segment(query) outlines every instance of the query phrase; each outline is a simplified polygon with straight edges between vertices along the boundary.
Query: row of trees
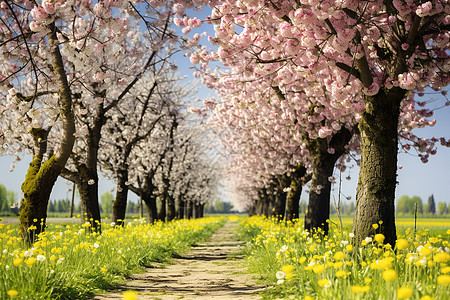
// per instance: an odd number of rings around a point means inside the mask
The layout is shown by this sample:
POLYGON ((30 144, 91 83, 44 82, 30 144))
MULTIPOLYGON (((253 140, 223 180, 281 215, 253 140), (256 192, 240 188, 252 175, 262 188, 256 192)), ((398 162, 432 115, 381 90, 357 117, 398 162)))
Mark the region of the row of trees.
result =
POLYGON ((20 215, 20 232, 25 240, 32 244, 42 227, 33 220, 46 220, 50 194, 57 177, 61 176, 75 183, 80 195, 82 219, 92 220, 91 230, 101 232, 101 221, 98 188, 98 169, 118 184, 112 210, 112 220, 120 225, 125 218, 128 190, 135 192, 146 204, 149 221, 202 215, 202 208, 214 191, 215 174, 212 164, 217 164, 200 141, 206 131, 188 117, 185 102, 193 90, 193 86, 181 85, 174 65, 167 60, 179 50, 176 37, 171 29, 172 17, 169 7, 161 3, 145 3, 141 1, 18 1, 3 1, 0 10, 0 41, 2 48, 0 54, 3 65, 0 76, 0 132, 1 154, 18 155, 31 151, 32 159, 22 189, 23 193, 20 215), (34 232, 27 229, 34 225, 34 232))
MULTIPOLYGON (((396 239, 394 207, 398 148, 407 151, 414 148, 424 163, 436 152, 435 144, 440 141, 443 146, 450 146, 450 141, 443 138, 419 138, 411 132, 414 128, 434 125, 435 120, 427 120, 433 113, 431 108, 425 110, 426 101, 416 98, 433 91, 439 92, 448 85, 450 78, 447 65, 449 52, 447 15, 449 4, 438 1, 421 2, 385 1, 254 1, 238 0, 208 1, 195 1, 196 5, 215 4, 214 9, 206 21, 215 24, 215 35, 209 39, 217 48, 209 52, 203 45, 191 50, 190 58, 207 87, 214 88, 220 97, 220 101, 208 101, 196 111, 202 115, 212 110, 210 123, 222 138, 224 148, 232 163, 232 182, 251 212, 282 215, 286 209, 286 219, 295 219, 298 215, 298 201, 303 185, 309 182, 310 187, 308 211, 305 217, 305 228, 314 231, 320 228, 327 234, 330 209, 330 190, 337 173, 344 172, 350 161, 356 161, 360 167, 353 232, 355 244, 375 233, 372 225, 382 220, 381 232, 392 245, 396 239), (215 70, 218 61, 226 68, 221 73, 215 70)), ((187 33, 198 24, 196 17, 186 15, 194 2, 179 0, 175 10, 180 17, 174 21, 187 33)), ((450 104, 442 90, 444 105, 450 104)))
POLYGON ((414 215, 417 207, 417 214, 434 215, 445 215, 449 213, 449 210, 446 202, 440 202, 436 203, 433 195, 429 196, 427 203, 423 203, 421 198, 417 196, 410 197, 405 195, 400 197, 397 201, 396 211, 398 215, 414 215))
MULTIPOLYGON (((198 65, 195 73, 207 87, 215 89, 221 100, 206 99, 202 108, 193 109, 204 116, 211 109, 209 124, 222 140, 224 152, 232 163, 226 176, 250 211, 267 214, 272 211, 289 219, 297 219, 302 186, 309 182, 310 190, 305 229, 328 231, 331 183, 335 180, 335 167, 343 173, 353 159, 360 167, 354 222, 354 244, 375 233, 372 224, 383 221, 380 231, 386 236, 386 242, 393 244, 396 238, 394 205, 398 146, 407 151, 414 148, 425 163, 436 151, 435 143, 450 147, 450 142, 443 138, 421 139, 411 132, 414 128, 435 125, 432 110, 423 108, 427 103, 415 98, 431 91, 441 91, 449 82, 448 4, 435 0, 426 3, 373 1, 260 1, 248 0, 100 1, 33 2, 19 1, 3 1, 0 7, 3 69, 1 74, 2 114, 1 142, 8 153, 15 154, 26 149, 33 151, 33 159, 23 186, 21 229, 25 237, 34 219, 45 218, 49 194, 57 176, 61 175, 77 183, 80 192, 82 212, 90 219, 100 220, 97 166, 117 181, 117 193, 113 208, 113 220, 123 220, 128 190, 133 190, 143 198, 148 208, 150 220, 191 214, 194 205, 200 209, 214 189, 212 168, 218 164, 199 154, 205 152, 197 141, 200 134, 192 134, 178 100, 187 90, 176 86, 169 57, 180 49, 190 49, 187 54, 193 64, 198 65), (172 20, 186 34, 203 23, 214 24, 215 36, 208 39, 216 49, 209 51, 198 33, 183 39, 177 38, 171 28, 172 20), (206 5, 215 7, 204 23, 194 15, 206 5), (155 201, 160 201, 160 212, 155 209, 155 201), (217 64, 223 65, 225 70, 216 70, 217 64)), ((93 230, 101 230, 94 222, 93 230)))

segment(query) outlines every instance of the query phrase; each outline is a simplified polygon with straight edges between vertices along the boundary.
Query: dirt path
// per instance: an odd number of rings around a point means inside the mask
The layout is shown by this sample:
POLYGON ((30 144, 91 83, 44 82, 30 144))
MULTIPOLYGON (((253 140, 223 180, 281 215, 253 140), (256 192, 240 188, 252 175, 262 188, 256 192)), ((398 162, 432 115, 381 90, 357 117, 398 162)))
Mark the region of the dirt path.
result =
POLYGON ((250 274, 244 274, 242 269, 243 259, 238 253, 242 245, 236 238, 233 231, 239 225, 235 222, 229 222, 214 233, 209 241, 198 245, 190 252, 174 260, 174 264, 162 269, 147 269, 146 273, 133 275, 126 285, 116 293, 97 296, 93 299, 101 300, 112 299, 122 299, 121 292, 130 290, 139 292, 137 299, 220 299, 260 299, 257 293, 263 290, 263 286, 257 285, 255 281, 250 274))

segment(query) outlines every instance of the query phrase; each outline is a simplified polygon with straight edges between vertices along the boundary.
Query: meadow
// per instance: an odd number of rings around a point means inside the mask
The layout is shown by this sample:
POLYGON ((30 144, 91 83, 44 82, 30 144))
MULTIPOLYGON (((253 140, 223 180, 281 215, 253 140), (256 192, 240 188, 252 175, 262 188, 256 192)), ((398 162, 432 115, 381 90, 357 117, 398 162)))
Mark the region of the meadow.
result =
MULTIPOLYGON (((383 244, 384 237, 381 233, 365 239, 360 247, 353 247, 351 243, 351 218, 344 218, 342 229, 338 219, 331 219, 329 236, 311 235, 304 231, 301 223, 279 222, 259 216, 254 216, 241 222, 240 233, 241 237, 249 242, 246 254, 249 270, 257 274, 269 287, 263 296, 268 299, 390 299, 449 299, 450 269, 450 248, 449 244, 450 230, 450 219, 441 219, 419 220, 416 231, 414 219, 398 218, 398 238, 395 247, 383 244)), ((373 224, 374 229, 378 229, 381 224, 373 224)))
POLYGON ((125 277, 133 273, 142 272, 145 267, 159 266, 163 263, 168 263, 173 255, 187 251, 191 245, 209 238, 213 231, 222 226, 227 219, 220 216, 200 219, 188 220, 178 220, 167 223, 158 222, 153 225, 148 224, 142 219, 135 219, 129 222, 123 227, 105 224, 101 235, 88 234, 90 223, 80 224, 49 224, 49 226, 32 248, 27 249, 17 235, 17 224, 3 224, 0 220, 0 249, 1 253, 0 268, 0 299, 86 299, 104 290, 113 288, 124 282, 125 277))

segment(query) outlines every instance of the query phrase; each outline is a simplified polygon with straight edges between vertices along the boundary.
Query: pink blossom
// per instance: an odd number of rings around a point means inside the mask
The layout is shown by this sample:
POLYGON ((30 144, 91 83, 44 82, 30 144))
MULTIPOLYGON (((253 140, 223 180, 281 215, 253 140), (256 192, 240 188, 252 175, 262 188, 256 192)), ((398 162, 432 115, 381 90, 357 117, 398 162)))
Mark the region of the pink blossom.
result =
POLYGON ((379 85, 375 82, 374 82, 368 87, 370 88, 364 88, 363 90, 365 95, 369 96, 373 96, 377 94, 379 91, 379 85))
POLYGON ((190 60, 191 63, 194 64, 198 64, 200 61, 198 56, 196 55, 191 55, 190 60))
POLYGON ((418 6, 416 10, 416 14, 420 17, 424 17, 430 15, 431 15, 432 8, 432 4, 429 0, 428 2, 421 4, 423 5, 418 6))
POLYGON ((177 3, 173 5, 173 9, 176 15, 177 14, 178 16, 182 16, 184 13, 185 9, 184 5, 180 3, 177 3))
POLYGON ((43 21, 48 17, 48 13, 46 12, 42 6, 34 6, 30 13, 33 19, 37 21, 43 21))

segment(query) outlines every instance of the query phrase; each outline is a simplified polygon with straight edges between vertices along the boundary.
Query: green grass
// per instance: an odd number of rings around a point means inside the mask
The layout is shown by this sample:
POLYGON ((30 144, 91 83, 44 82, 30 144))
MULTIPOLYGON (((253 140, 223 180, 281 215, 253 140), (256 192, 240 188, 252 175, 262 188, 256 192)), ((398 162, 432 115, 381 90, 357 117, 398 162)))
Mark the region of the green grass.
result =
POLYGON ((61 225, 57 224, 50 226, 31 249, 26 249, 17 235, 17 224, 13 225, 0 224, 0 247, 2 251, 0 263, 0 299, 9 299, 8 293, 19 293, 13 299, 86 299, 91 297, 96 293, 113 288, 124 282, 125 278, 133 273, 143 271, 145 267, 152 267, 155 263, 168 262, 172 256, 184 252, 193 244, 203 241, 211 235, 214 230, 225 224, 226 218, 206 218, 193 220, 179 220, 168 223, 157 223, 153 225, 146 224, 143 220, 137 220, 124 227, 104 227, 101 235, 91 235, 86 233, 86 225, 74 224, 61 225))
POLYGON ((270 287, 264 295, 266 299, 415 299, 450 299, 450 266, 449 242, 450 234, 450 219, 433 219, 432 227, 428 230, 421 229, 414 233, 414 219, 398 219, 406 223, 399 225, 398 235, 399 245, 394 247, 380 243, 382 236, 372 237, 372 241, 368 240, 367 245, 355 248, 350 246, 350 233, 348 229, 351 225, 351 218, 343 218, 345 230, 341 232, 339 227, 331 227, 329 237, 312 236, 304 231, 301 223, 285 225, 262 217, 252 217, 241 223, 239 231, 243 239, 250 241, 246 254, 249 270, 258 274, 261 281, 270 287))

